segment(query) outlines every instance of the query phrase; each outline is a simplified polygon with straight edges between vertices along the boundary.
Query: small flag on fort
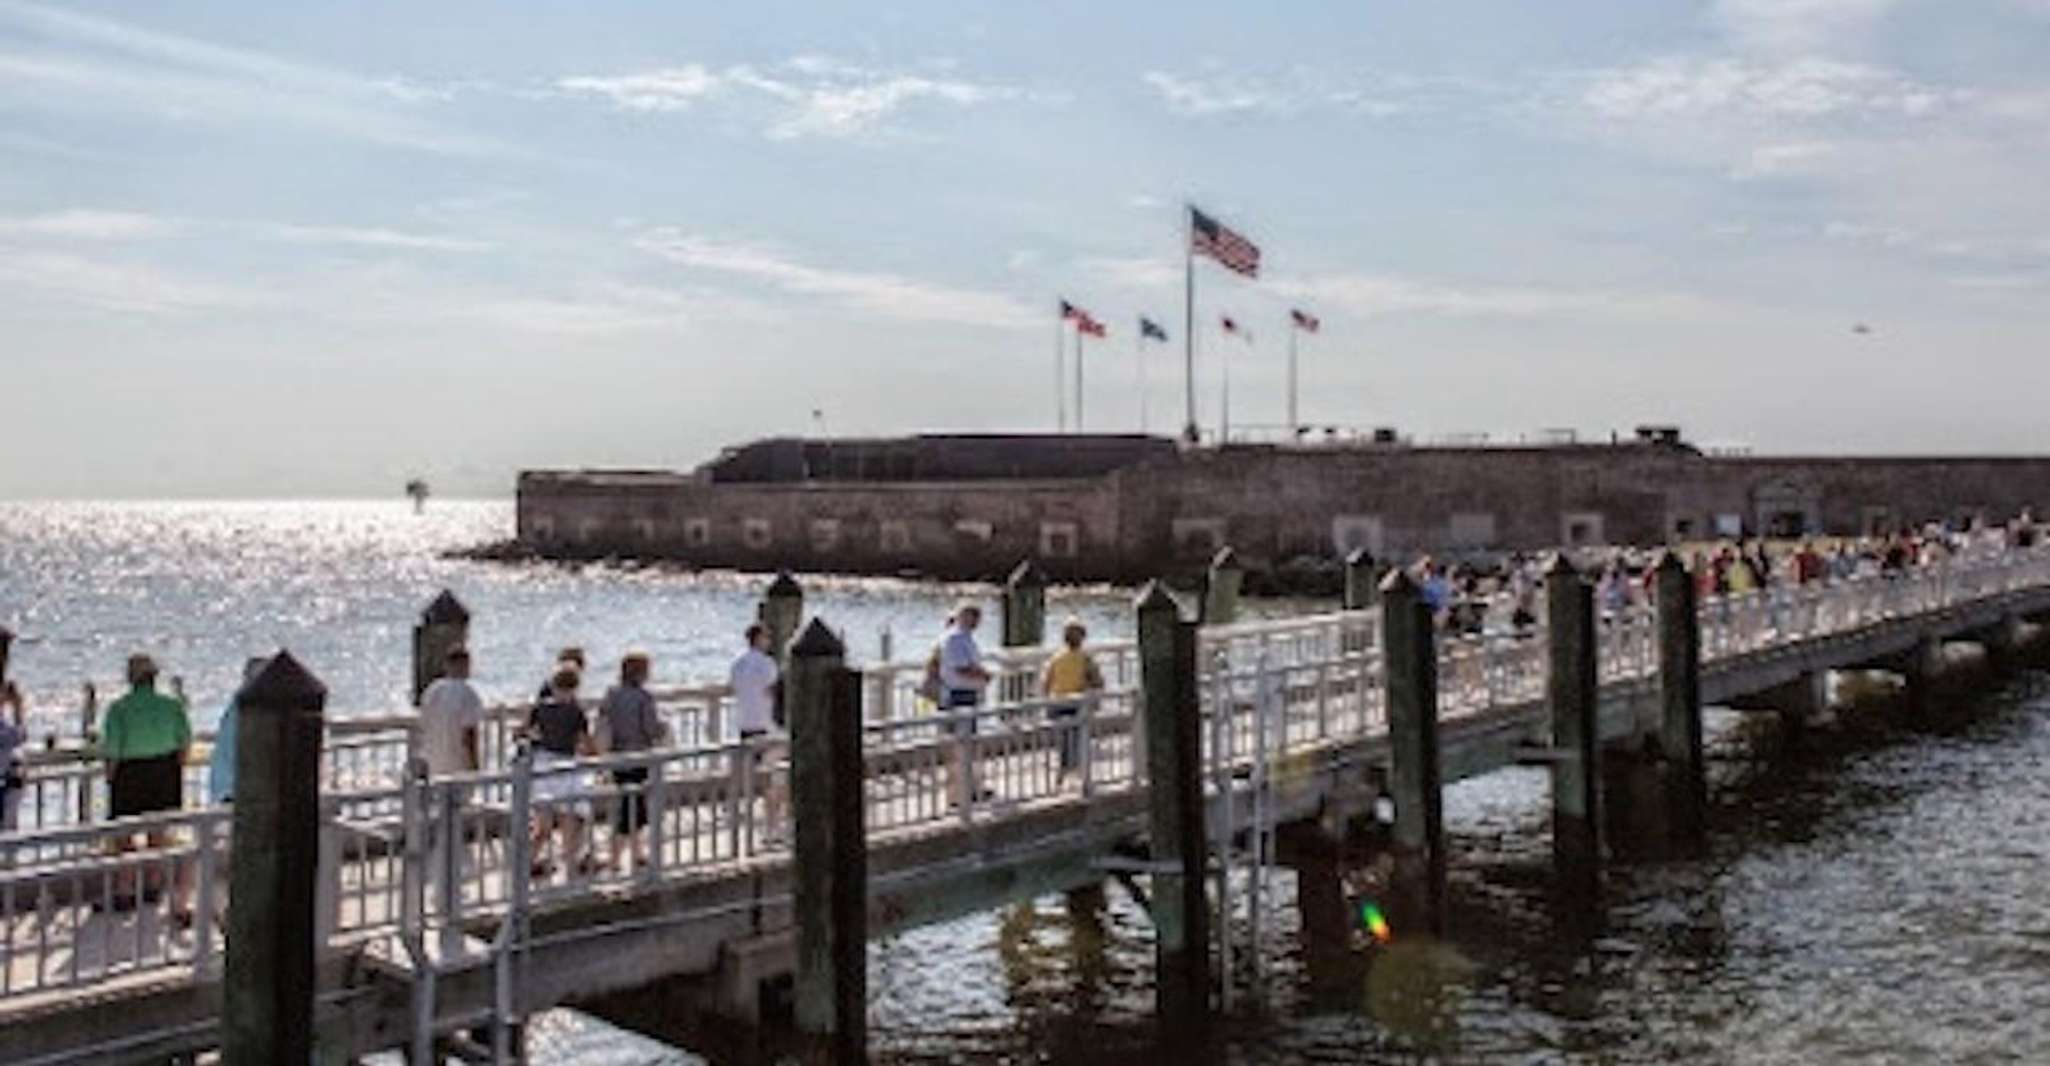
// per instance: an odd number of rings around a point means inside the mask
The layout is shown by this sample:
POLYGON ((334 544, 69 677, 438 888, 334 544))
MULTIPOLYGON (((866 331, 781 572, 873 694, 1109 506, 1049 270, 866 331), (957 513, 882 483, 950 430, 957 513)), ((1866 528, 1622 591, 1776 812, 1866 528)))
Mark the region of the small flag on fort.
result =
POLYGON ((1298 309, 1292 309, 1290 313, 1292 322, 1295 327, 1311 333, 1318 332, 1321 324, 1319 319, 1308 313, 1298 309))
POLYGON ((1166 342, 1169 338, 1164 328, 1149 318, 1142 315, 1139 319, 1139 331, 1141 339, 1148 339, 1166 342))
POLYGON ((1191 251, 1195 254, 1208 256, 1227 268, 1247 277, 1258 277, 1260 249, 1243 236, 1191 206, 1190 215, 1191 251))

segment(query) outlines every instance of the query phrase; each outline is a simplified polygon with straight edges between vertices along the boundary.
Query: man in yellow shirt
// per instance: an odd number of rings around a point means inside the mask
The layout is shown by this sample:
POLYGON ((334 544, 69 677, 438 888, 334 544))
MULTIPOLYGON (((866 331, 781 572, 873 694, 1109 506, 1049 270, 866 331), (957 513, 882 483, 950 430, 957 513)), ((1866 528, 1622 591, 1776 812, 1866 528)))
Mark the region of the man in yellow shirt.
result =
MULTIPOLYGON (((1073 701, 1058 704, 1049 711, 1049 718, 1060 724, 1075 718, 1081 710, 1083 699, 1105 687, 1101 671, 1091 655, 1082 648, 1087 636, 1086 629, 1079 620, 1070 619, 1063 626, 1063 648, 1048 661, 1042 679, 1042 690, 1048 698, 1078 697, 1073 701)), ((1059 746, 1060 772, 1065 775, 1073 771, 1077 765, 1086 727, 1080 724, 1067 725, 1061 730, 1059 746)))

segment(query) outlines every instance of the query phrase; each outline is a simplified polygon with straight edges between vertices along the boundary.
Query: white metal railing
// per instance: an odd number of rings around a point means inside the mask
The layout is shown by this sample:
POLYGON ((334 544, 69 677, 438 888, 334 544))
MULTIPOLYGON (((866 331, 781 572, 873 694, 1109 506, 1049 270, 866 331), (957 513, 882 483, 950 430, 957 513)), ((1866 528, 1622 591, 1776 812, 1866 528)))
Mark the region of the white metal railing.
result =
MULTIPOLYGON (((390 773, 384 760, 404 756, 404 733, 383 720, 337 732, 324 756, 319 905, 323 941, 332 951, 394 936, 415 950, 460 948, 465 934, 524 914, 526 908, 605 889, 721 875, 755 863, 787 860, 791 832, 787 748, 776 740, 724 741, 728 695, 713 686, 658 693, 683 743, 659 750, 534 766, 510 737, 511 712, 497 712, 489 749, 501 761, 482 772, 433 780, 390 773)), ((134 975, 209 973, 218 963, 227 883, 228 809, 200 808, 0 836, 0 1005, 134 975)), ((1018 696, 967 710, 919 713, 911 702, 865 722, 864 818, 871 833, 887 837, 1000 821, 1047 804, 1084 802, 1145 787, 1137 652, 1129 640, 1096 647, 1107 688, 1075 698, 1028 697, 1051 649, 1012 649, 993 657, 1018 696)), ((1203 632, 1197 660, 1207 790, 1257 789, 1290 759, 1385 734, 1384 671, 1377 618, 1366 611, 1213 627, 1203 632)), ((1709 599, 1700 605, 1704 659, 1757 654, 2050 583, 2050 548, 1963 557, 1907 571, 1709 599)), ((1439 641, 1440 717, 1449 720, 1526 708, 1543 699, 1548 656, 1544 640, 1487 633, 1439 641)), ((1639 683, 1657 676, 1656 611, 1637 605, 1598 622, 1598 668, 1604 684, 1639 683)), ((41 781, 52 809, 98 787, 88 767, 41 781)), ((899 663, 869 673, 867 694, 901 690, 906 672, 899 663)))

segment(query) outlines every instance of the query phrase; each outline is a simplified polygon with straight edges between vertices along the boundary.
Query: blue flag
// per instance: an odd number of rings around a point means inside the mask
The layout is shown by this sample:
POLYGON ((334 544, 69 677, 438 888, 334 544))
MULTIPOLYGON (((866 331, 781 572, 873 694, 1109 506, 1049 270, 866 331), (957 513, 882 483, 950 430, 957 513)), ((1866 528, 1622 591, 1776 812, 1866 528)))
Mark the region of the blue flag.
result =
POLYGON ((1141 338, 1156 340, 1164 342, 1168 341, 1168 335, 1164 328, 1149 318, 1141 316, 1139 320, 1139 329, 1141 338))

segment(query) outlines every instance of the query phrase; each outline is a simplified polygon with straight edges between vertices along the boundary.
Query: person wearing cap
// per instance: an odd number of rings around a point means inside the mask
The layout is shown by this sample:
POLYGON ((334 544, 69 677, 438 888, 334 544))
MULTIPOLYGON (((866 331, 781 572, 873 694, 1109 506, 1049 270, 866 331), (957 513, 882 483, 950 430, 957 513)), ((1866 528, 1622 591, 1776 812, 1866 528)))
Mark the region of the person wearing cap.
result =
POLYGON ((447 652, 444 675, 427 686, 421 696, 419 713, 420 751, 432 777, 474 772, 481 768, 479 733, 484 714, 483 701, 469 680, 472 666, 470 654, 466 648, 458 647, 447 652))
POLYGON ((127 678, 131 690, 108 707, 102 723, 99 745, 110 785, 110 816, 117 818, 180 808, 183 802, 182 763, 192 737, 185 701, 157 690, 158 667, 150 657, 136 654, 128 660, 127 678))
MULTIPOLYGON (((1070 618, 1063 625, 1062 634, 1063 648, 1048 661, 1042 676, 1042 690, 1049 699, 1062 700, 1049 711, 1049 718, 1059 723, 1077 717, 1085 700, 1093 693, 1101 691, 1105 686, 1101 671, 1093 656, 1083 649, 1087 634, 1086 628, 1078 619, 1070 618)), ((1062 775, 1073 771, 1078 763, 1080 748, 1085 739, 1078 728, 1065 724, 1059 735, 1059 768, 1062 775)))

